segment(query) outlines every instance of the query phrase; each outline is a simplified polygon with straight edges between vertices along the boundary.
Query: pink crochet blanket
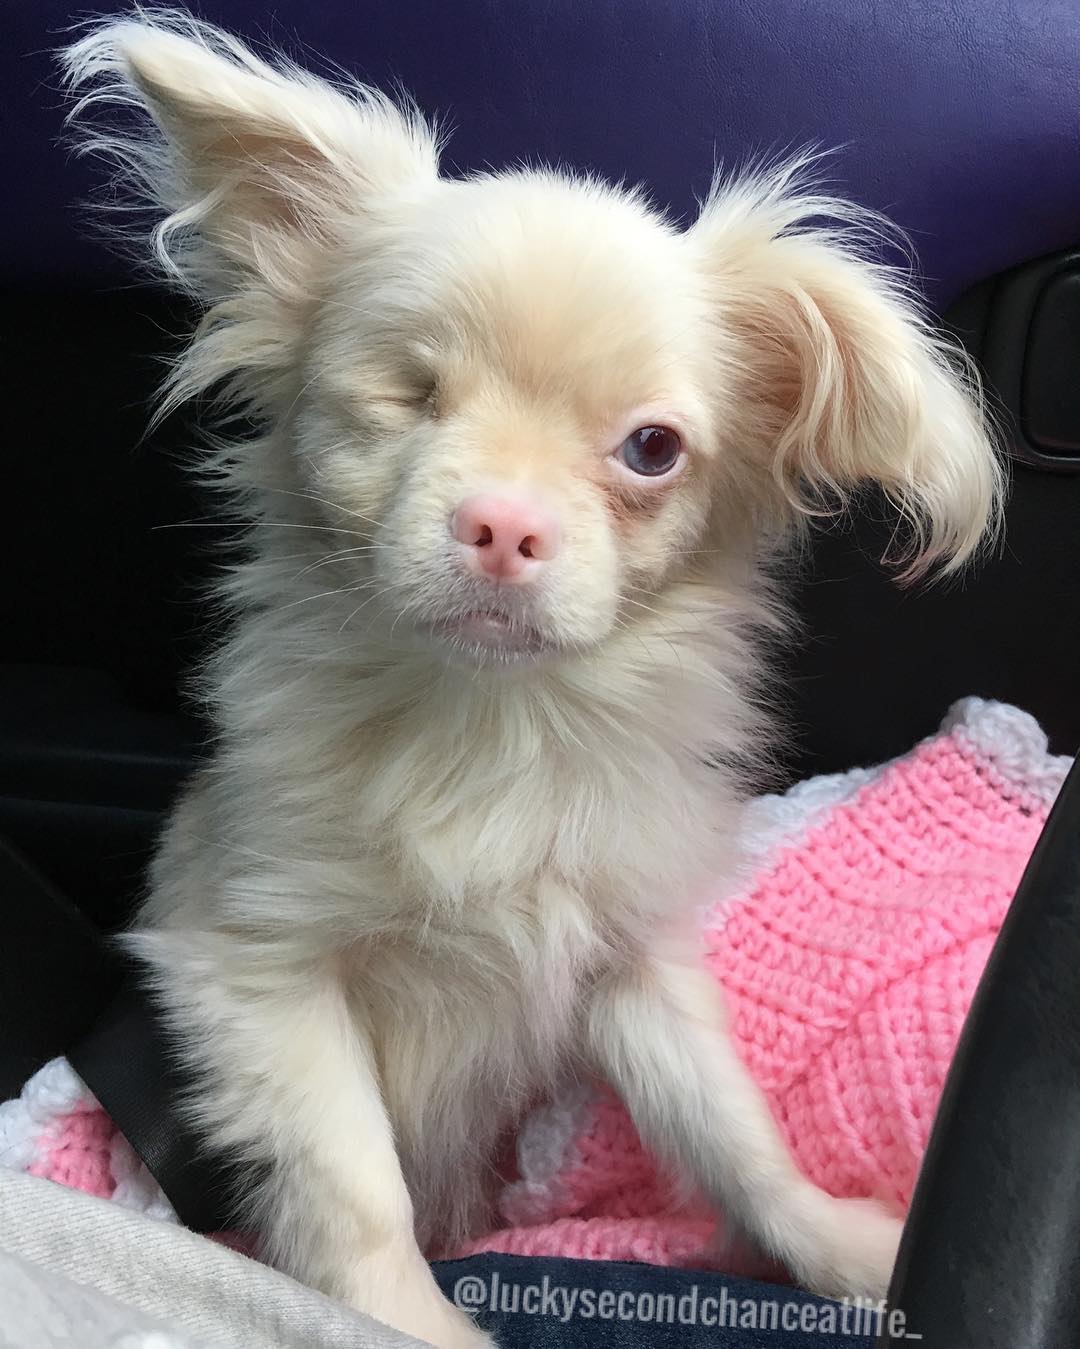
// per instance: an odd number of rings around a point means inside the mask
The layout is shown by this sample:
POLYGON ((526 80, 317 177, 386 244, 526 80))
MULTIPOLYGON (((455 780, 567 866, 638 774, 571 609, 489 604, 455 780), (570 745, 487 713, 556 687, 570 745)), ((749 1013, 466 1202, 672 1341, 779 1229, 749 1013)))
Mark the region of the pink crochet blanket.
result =
MULTIPOLYGON (((745 843, 752 870, 739 892, 703 906, 701 922, 709 966, 726 990, 736 1042, 806 1175, 836 1195, 887 1197, 901 1210, 908 1204, 945 1076, 967 1008, 1012 895, 1069 764, 1048 754, 1045 736, 1031 717, 1013 708, 972 698, 955 705, 937 734, 884 767, 806 781, 782 795, 759 798, 747 808, 745 843)), ((489 1250, 765 1272, 752 1256, 726 1248, 714 1217, 665 1178, 642 1148, 621 1105, 600 1085, 574 1084, 526 1118, 517 1136, 515 1172, 498 1195, 499 1226, 456 1254, 489 1250)), ((175 1221, 169 1205, 116 1129, 64 1060, 55 1060, 29 1080, 19 1099, 0 1105, 0 1162, 175 1221)))

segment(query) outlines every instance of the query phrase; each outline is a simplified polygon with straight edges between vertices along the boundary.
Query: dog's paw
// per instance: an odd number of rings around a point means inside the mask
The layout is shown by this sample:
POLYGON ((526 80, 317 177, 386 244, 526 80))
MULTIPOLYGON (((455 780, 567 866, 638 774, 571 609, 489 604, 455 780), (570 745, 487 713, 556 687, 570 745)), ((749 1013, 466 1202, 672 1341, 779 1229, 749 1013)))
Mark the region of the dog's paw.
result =
POLYGON ((408 1333, 427 1341, 438 1349, 497 1349, 494 1337, 481 1329, 469 1315, 448 1303, 438 1317, 419 1320, 415 1323, 408 1316, 397 1320, 406 1322, 399 1327, 408 1333))
POLYGON ((438 1349, 497 1349, 493 1336, 481 1329, 468 1313, 461 1310, 445 1297, 429 1275, 425 1278, 421 1277, 388 1283, 376 1289, 365 1279, 363 1288, 352 1292, 347 1300, 361 1310, 402 1332, 424 1341, 438 1349))
POLYGON ((860 1199, 838 1199, 821 1196, 826 1201, 816 1223, 816 1240, 812 1249, 793 1262, 793 1273, 810 1291, 835 1298, 866 1299, 876 1302, 886 1297, 894 1266, 903 1225, 901 1221, 876 1200, 860 1199))

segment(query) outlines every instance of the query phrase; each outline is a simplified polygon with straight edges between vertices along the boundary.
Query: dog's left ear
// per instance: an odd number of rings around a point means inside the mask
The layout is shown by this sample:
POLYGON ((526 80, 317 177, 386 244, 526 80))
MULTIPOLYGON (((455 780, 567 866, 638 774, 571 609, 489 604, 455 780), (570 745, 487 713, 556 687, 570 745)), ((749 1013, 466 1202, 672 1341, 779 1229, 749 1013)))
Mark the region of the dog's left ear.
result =
POLYGON ((861 483, 880 483, 910 525, 905 577, 939 563, 945 572, 961 565, 1000 525, 1004 475, 975 378, 957 351, 931 329, 896 271, 869 260, 873 233, 856 209, 804 189, 799 165, 717 186, 687 237, 713 289, 718 343, 738 395, 737 447, 749 454, 770 501, 806 515, 843 503, 861 483))

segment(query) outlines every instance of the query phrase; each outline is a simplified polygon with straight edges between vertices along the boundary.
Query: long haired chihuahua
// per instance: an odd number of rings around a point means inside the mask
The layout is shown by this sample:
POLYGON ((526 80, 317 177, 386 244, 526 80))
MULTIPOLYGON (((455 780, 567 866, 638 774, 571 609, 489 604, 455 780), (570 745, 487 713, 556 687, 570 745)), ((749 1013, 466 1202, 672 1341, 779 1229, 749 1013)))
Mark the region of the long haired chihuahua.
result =
POLYGON ((116 160, 135 197, 156 212, 149 250, 163 273, 199 300, 204 317, 166 384, 164 407, 212 392, 258 434, 207 437, 206 474, 250 522, 248 553, 223 585, 235 622, 204 676, 218 741, 170 818, 132 943, 198 1088, 188 1105, 209 1146, 248 1165, 242 1217, 260 1232, 265 1256, 298 1278, 445 1349, 491 1342, 438 1292, 424 1254, 447 1250, 484 1221, 494 1155, 521 1112, 567 1074, 593 1074, 613 1084, 653 1153, 810 1289, 832 1295, 885 1295, 901 1224, 872 1200, 837 1200, 803 1178, 726 1035, 723 1001, 699 961, 693 920, 704 882, 733 875, 745 765, 763 735, 756 686, 762 627, 786 623, 762 577, 809 517, 879 483, 906 521, 906 574, 959 567, 999 521, 1002 478, 977 394, 953 351, 932 333, 900 280, 871 257, 860 213, 815 191, 804 162, 719 180, 690 228, 677 228, 637 193, 551 169, 440 177, 437 136, 413 107, 255 55, 231 37, 177 13, 142 12, 93 29, 64 54, 85 147, 116 160))

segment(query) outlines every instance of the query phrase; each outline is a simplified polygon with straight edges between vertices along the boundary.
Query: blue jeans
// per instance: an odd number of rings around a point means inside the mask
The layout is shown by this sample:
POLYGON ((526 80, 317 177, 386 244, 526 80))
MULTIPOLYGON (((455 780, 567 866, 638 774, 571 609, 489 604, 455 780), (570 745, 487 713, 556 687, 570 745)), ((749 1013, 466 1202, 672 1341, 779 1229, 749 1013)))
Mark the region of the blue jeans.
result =
POLYGON ((682 1349, 870 1349, 883 1315, 865 1304, 841 1305, 796 1290, 708 1272, 678 1270, 639 1264, 485 1254, 462 1260, 437 1262, 433 1270, 443 1291, 487 1329, 496 1331, 500 1349, 682 1349))

